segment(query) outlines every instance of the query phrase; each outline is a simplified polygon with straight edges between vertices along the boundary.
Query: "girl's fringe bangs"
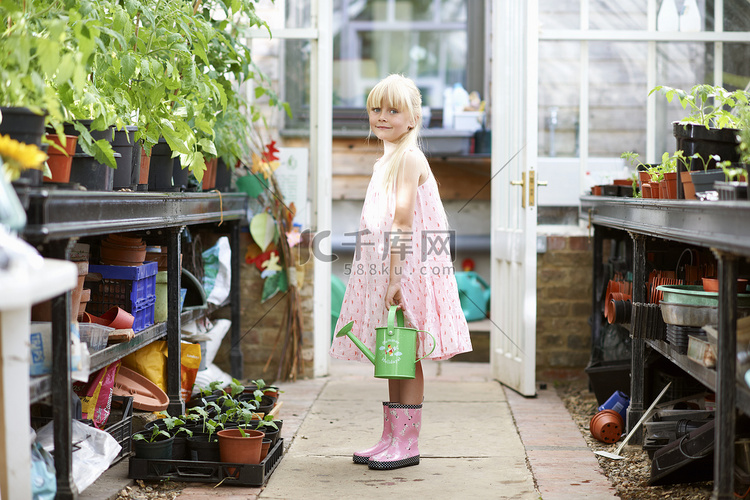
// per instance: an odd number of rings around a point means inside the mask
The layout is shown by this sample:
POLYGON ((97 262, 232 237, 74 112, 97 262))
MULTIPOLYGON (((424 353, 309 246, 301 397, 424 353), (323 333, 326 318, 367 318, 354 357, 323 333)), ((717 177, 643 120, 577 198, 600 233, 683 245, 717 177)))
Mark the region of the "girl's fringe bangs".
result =
POLYGON ((409 109, 409 103, 408 90, 394 82, 382 81, 372 89, 367 100, 367 108, 371 109, 375 107, 382 107, 386 105, 402 111, 409 109))

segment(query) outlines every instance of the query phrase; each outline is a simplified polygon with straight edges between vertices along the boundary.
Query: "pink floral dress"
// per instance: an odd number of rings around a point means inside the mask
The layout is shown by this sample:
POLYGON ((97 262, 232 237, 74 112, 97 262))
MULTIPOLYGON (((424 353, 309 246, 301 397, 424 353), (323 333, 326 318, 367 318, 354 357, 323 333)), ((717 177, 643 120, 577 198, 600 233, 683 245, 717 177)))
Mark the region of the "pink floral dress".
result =
MULTIPOLYGON (((450 234, 435 178, 430 171, 429 179, 417 188, 411 238, 398 246, 402 256, 403 272, 401 281, 402 301, 406 326, 430 332, 436 339, 435 351, 425 359, 444 360, 457 354, 472 351, 468 327, 461 308, 449 246, 450 234)), ((336 333, 350 321, 354 321, 352 331, 371 351, 375 350, 376 327, 387 326, 387 312, 385 300, 389 279, 391 245, 398 245, 398 237, 390 233, 394 217, 395 200, 394 191, 386 195, 381 187, 384 168, 377 161, 366 195, 357 236, 349 236, 355 248, 355 256, 348 272, 349 278, 340 314, 335 329, 336 333)), ((332 357, 346 360, 369 361, 347 336, 334 338, 330 351, 332 357)), ((432 339, 424 333, 419 333, 420 339, 417 356, 422 357, 432 349, 432 339)))

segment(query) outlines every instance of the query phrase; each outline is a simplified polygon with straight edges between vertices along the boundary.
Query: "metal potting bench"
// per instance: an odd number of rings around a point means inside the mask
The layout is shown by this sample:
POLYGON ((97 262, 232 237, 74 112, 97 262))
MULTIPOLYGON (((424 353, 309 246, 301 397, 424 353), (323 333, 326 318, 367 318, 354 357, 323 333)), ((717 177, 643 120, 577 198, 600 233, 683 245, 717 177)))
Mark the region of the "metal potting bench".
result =
MULTIPOLYGON (((231 305, 231 347, 230 359, 232 376, 241 378, 243 362, 240 347, 239 237, 241 224, 246 218, 247 196, 243 193, 161 193, 131 192, 87 192, 64 190, 31 188, 19 190, 19 197, 26 208, 28 221, 22 236, 28 242, 42 249, 46 257, 66 260, 75 241, 83 237, 135 231, 147 232, 149 240, 166 242, 168 253, 168 317, 166 323, 158 323, 137 333, 131 341, 114 345, 91 355, 91 373, 166 335, 168 349, 167 372, 167 394, 170 400, 168 411, 174 415, 182 414, 185 408, 180 395, 180 334, 182 322, 193 321, 206 312, 202 310, 192 310, 179 314, 181 279, 180 267, 181 235, 186 226, 209 224, 215 226, 219 223, 218 231, 228 232, 232 256, 230 301, 231 305)), ((57 479, 57 499, 77 498, 77 492, 72 480, 71 406, 70 307, 71 292, 67 292, 52 299, 52 338, 53 358, 51 375, 32 378, 29 390, 31 404, 51 395, 54 421, 55 464, 57 479)))
MULTIPOLYGON (((655 200, 594 196, 582 196, 580 218, 590 222, 594 235, 594 284, 600 277, 604 235, 610 229, 626 231, 633 241, 633 302, 646 302, 646 255, 649 245, 659 245, 659 241, 672 241, 711 249, 718 262, 718 277, 720 285, 718 297, 718 350, 715 370, 709 369, 678 352, 665 342, 647 339, 633 331, 632 347, 630 409, 628 415, 628 425, 632 426, 643 415, 645 406, 644 373, 647 350, 651 349, 715 392, 717 404, 714 449, 714 498, 729 499, 734 497, 735 432, 736 408, 750 416, 750 388, 736 380, 736 341, 737 297, 736 284, 740 259, 750 257, 750 202, 707 202, 676 200, 655 200)), ((602 306, 595 287, 593 300, 594 308, 594 329, 602 306)))

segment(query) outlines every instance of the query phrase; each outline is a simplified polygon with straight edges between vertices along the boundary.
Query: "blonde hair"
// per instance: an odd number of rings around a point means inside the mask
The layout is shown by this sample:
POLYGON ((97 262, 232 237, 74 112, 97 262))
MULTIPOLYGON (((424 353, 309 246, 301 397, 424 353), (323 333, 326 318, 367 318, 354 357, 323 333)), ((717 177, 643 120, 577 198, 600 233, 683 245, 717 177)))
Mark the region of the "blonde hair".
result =
POLYGON ((373 108, 392 107, 407 114, 409 120, 414 122, 415 126, 402 136, 396 148, 389 157, 385 158, 385 170, 383 180, 383 186, 388 194, 392 190, 400 167, 401 161, 407 151, 413 147, 419 148, 419 136, 421 128, 421 109, 422 101, 420 92, 412 80, 399 74, 391 74, 376 85, 369 93, 366 104, 368 115, 373 108))

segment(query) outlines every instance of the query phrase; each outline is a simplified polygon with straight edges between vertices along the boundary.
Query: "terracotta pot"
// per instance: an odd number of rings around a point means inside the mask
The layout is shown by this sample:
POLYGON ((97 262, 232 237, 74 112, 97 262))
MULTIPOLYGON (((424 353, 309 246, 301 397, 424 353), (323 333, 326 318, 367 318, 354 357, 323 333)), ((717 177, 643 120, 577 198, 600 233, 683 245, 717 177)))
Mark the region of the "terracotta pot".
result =
POLYGON ((252 430, 245 431, 246 437, 242 437, 241 433, 239 429, 226 429, 218 432, 219 445, 221 461, 229 463, 258 464, 260 461, 262 442, 264 434, 260 431, 252 430))
POLYGON ((147 151, 144 147, 141 151, 139 181, 138 181, 140 185, 148 185, 148 179, 150 167, 150 150, 147 151))
POLYGON ((134 248, 129 248, 111 245, 105 240, 102 244, 100 251, 101 262, 106 265, 135 266, 143 263, 146 256, 146 246, 145 244, 140 247, 134 248))
POLYGON ((662 183, 664 186, 664 193, 663 198, 672 199, 677 199, 677 172, 669 172, 665 173, 665 177, 662 183))
POLYGON ((80 322, 87 323, 87 322, 99 324, 117 329, 128 329, 132 328, 134 321, 134 316, 123 309, 116 306, 111 308, 100 317, 95 316, 85 312, 81 317, 80 322))
POLYGON ((76 319, 80 318, 85 311, 87 306, 87 304, 90 300, 91 294, 91 289, 84 289, 81 294, 80 303, 76 319))
POLYGON ((261 463, 266 457, 270 448, 272 442, 271 439, 264 438, 262 442, 260 458, 261 463))
MULTIPOLYGON (((719 292, 719 282, 717 278, 710 278, 702 277, 702 283, 704 291, 709 292, 719 292)), ((737 279, 737 293, 746 293, 748 281, 747 279, 737 279)))
POLYGON ((121 234, 113 233, 108 235, 107 239, 105 241, 122 246, 133 247, 139 247, 144 244, 142 238, 136 237, 128 237, 121 234))
POLYGON ((76 147, 78 136, 66 135, 66 144, 64 147, 56 134, 47 134, 46 139, 53 143, 49 148, 47 152, 48 156, 47 164, 51 172, 51 177, 44 177, 44 181, 58 183, 67 183, 70 179, 70 174, 73 156, 76 147), (58 147, 64 150, 58 149, 58 147))
POLYGON ((203 191, 207 191, 215 187, 216 175, 216 169, 218 162, 218 158, 212 158, 206 162, 206 170, 203 176, 202 187, 203 191))
POLYGON ((596 185, 592 187, 592 194, 596 196, 601 196, 602 194, 602 186, 600 185, 596 185))
POLYGON ((680 174, 680 178, 683 190, 683 194, 685 199, 696 199, 695 193, 695 189, 694 185, 692 181, 692 174, 688 171, 681 171, 680 174))
POLYGON ((621 437, 624 427, 623 420, 619 413, 613 410, 604 410, 594 415, 590 421, 590 431, 593 437, 598 440, 609 444, 617 442, 621 437))
POLYGON ((652 194, 652 185, 649 183, 643 183, 641 187, 642 198, 647 198, 649 199, 653 197, 652 194))

